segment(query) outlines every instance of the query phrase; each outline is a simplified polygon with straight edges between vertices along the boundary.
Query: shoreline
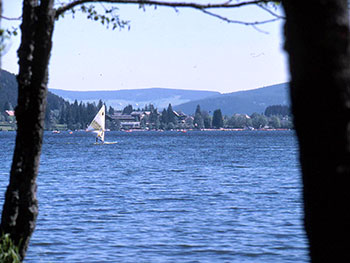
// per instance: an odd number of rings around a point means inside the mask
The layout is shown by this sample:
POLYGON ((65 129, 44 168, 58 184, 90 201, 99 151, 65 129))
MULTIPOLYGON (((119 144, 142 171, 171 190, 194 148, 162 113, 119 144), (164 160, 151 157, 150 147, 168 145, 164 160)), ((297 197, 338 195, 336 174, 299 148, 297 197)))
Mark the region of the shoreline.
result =
MULTIPOLYGON (((276 129, 272 128, 270 129, 266 128, 258 129, 250 129, 230 128, 222 128, 220 129, 188 129, 160 130, 162 129, 157 130, 137 129, 121 130, 115 131, 117 130, 110 131, 112 130, 107 130, 104 132, 166 132, 170 131, 179 132, 198 131, 226 131, 291 131, 294 129, 276 129)), ((84 130, 77 130, 73 131, 69 130, 43 130, 46 132, 51 132, 55 134, 58 134, 62 132, 66 132, 70 133, 77 132, 87 132, 84 130)), ((13 129, 11 130, 0 130, 0 132, 15 132, 17 131, 13 129)))

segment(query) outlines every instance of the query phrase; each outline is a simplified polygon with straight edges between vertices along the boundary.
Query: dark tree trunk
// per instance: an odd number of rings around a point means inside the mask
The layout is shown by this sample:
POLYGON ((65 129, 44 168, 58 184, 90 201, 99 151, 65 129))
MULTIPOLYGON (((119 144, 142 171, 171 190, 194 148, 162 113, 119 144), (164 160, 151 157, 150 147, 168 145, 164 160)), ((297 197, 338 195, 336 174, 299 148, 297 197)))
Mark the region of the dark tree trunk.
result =
POLYGON ((291 76, 291 87, 292 109, 294 116, 294 122, 300 147, 300 160, 302 169, 304 208, 305 215, 304 222, 310 248, 311 262, 334 262, 338 257, 343 262, 350 262, 350 245, 347 234, 350 229, 350 186, 348 182, 350 177, 350 95, 349 80, 350 74, 349 39, 349 22, 347 0, 312 0, 306 1, 282 0, 286 15, 285 34, 285 48, 289 54, 289 60, 291 76))
POLYGON ((24 258, 30 239, 35 227, 38 210, 38 203, 36 197, 36 179, 38 171, 43 135, 44 116, 46 104, 47 84, 48 65, 51 49, 51 43, 54 21, 53 4, 54 0, 41 0, 39 5, 38 0, 23 0, 23 13, 21 29, 22 34, 21 45, 18 51, 19 61, 18 90, 18 105, 16 109, 17 129, 16 142, 10 176, 10 182, 7 188, 1 221, 1 230, 5 233, 9 233, 16 244, 20 246, 20 255, 22 259, 24 258))

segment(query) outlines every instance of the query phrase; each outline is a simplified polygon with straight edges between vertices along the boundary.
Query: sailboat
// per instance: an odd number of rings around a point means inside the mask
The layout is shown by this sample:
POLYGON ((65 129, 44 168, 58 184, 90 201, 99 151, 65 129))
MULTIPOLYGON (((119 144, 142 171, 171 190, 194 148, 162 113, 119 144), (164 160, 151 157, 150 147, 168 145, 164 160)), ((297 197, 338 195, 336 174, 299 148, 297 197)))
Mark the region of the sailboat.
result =
POLYGON ((87 131, 91 131, 95 133, 96 133, 96 144, 113 144, 117 142, 105 142, 104 138, 105 136, 105 105, 102 105, 101 109, 98 112, 90 124, 87 129, 87 131))

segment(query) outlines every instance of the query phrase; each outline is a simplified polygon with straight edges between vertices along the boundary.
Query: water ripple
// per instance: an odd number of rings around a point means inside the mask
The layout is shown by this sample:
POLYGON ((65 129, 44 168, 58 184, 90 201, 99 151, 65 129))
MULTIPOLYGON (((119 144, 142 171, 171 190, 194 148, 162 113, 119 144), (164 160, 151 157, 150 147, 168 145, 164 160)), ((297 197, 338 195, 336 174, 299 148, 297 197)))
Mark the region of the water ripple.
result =
MULTIPOLYGON (((106 134, 108 140, 120 142, 114 145, 99 146, 93 145, 94 138, 85 133, 57 134, 46 133, 38 181, 39 215, 36 227, 25 262, 75 262, 79 263, 108 262, 202 262, 270 262, 289 263, 308 262, 305 237, 302 226, 302 211, 300 178, 296 155, 296 143, 292 132, 190 132, 184 133, 169 132, 125 133, 111 132, 106 134)), ((0 142, 5 148, 0 154, 3 165, 0 169, 0 182, 3 193, 8 181, 8 171, 11 164, 14 134, 0 132, 0 142)))

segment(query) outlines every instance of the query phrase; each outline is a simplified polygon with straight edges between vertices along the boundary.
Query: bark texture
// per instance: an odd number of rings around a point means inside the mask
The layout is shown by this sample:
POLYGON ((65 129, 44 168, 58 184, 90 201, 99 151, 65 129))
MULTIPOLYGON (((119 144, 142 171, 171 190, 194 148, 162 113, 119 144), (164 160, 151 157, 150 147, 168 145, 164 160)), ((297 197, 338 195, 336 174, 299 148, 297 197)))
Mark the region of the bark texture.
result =
POLYGON ((18 83, 18 105, 15 110, 17 122, 17 129, 16 142, 10 176, 10 181, 6 192, 1 221, 1 230, 5 233, 10 233, 11 237, 18 246, 19 244, 21 259, 24 259, 30 238, 34 230, 38 213, 38 204, 36 196, 36 179, 38 171, 43 136, 44 118, 46 104, 47 84, 48 66, 51 49, 51 43, 54 21, 53 0, 41 0, 40 3, 36 0, 23 0, 23 12, 21 28, 22 36, 21 41, 21 45, 18 51, 19 61, 19 73, 17 77, 18 83))
POLYGON ((294 121, 300 148, 300 161, 302 169, 304 208, 304 222, 309 244, 310 257, 312 262, 334 262, 338 257, 343 262, 350 262, 350 244, 346 233, 350 230, 350 211, 349 207, 350 193, 349 186, 350 166, 350 95, 349 80, 350 76, 349 37, 349 22, 347 0, 312 0, 306 1, 282 0, 286 15, 285 34, 285 48, 289 55, 289 59, 291 78, 291 89, 292 109, 294 116, 294 121))

